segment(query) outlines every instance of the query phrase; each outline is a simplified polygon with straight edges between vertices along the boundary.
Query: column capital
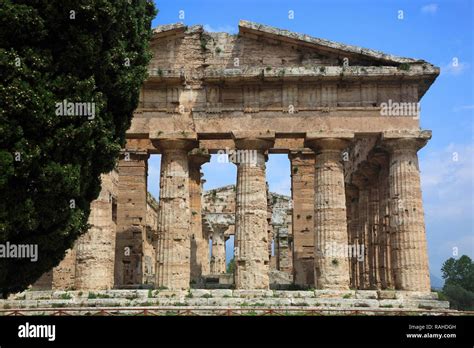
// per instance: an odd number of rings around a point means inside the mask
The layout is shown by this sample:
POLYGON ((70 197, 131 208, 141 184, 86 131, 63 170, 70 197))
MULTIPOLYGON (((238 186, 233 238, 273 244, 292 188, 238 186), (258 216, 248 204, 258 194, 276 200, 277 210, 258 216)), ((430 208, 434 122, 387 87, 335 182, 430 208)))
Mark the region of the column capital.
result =
POLYGON ((308 133, 305 141, 305 145, 312 149, 317 153, 320 153, 328 151, 341 151, 349 146, 350 142, 354 137, 354 133, 337 133, 321 136, 318 134, 308 133))
POLYGON ((165 138, 161 139, 156 139, 152 140, 153 145, 163 151, 176 149, 177 150, 183 150, 188 151, 192 149, 197 146, 197 141, 192 139, 180 138, 165 138))
POLYGON ((209 162, 211 157, 207 149, 199 148, 195 148, 188 152, 189 160, 191 165, 199 167, 203 165, 205 163, 209 162))
POLYGON ((198 147, 197 133, 193 131, 187 131, 175 132, 177 131, 167 132, 158 131, 150 134, 150 140, 154 146, 162 151, 165 150, 175 149, 186 150, 190 150, 195 147, 198 147))
POLYGON ((264 151, 269 149, 274 146, 275 138, 275 132, 268 131, 266 132, 256 132, 250 131, 246 132, 236 131, 237 132, 232 132, 232 136, 237 149, 260 150, 264 151))
POLYGON ((421 130, 423 131, 399 132, 386 132, 382 133, 381 140, 381 146, 387 150, 391 153, 398 152, 414 151, 416 152, 426 145, 429 139, 431 139, 432 133, 430 130, 421 130))

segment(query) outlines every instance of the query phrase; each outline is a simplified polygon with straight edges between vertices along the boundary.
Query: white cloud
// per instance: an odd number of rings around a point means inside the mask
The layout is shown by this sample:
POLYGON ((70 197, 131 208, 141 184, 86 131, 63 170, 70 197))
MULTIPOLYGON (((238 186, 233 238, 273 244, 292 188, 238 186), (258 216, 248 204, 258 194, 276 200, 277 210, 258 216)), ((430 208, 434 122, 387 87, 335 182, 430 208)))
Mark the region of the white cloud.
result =
POLYGON ((425 211, 427 218, 440 221, 444 221, 447 219, 460 219, 471 216, 473 211, 474 177, 474 144, 465 145, 451 144, 441 151, 433 151, 427 154, 420 163, 422 185, 425 204, 425 211))
POLYGON ((429 145, 420 158, 421 179, 423 194, 426 228, 431 271, 437 276, 441 276, 440 270, 443 262, 453 255, 454 248, 458 249, 459 256, 465 254, 472 256, 474 252, 474 204, 473 200, 474 192, 474 144, 452 144, 438 151, 429 151, 429 145))
POLYGON ((233 34, 237 33, 237 29, 235 26, 227 25, 215 27, 210 26, 212 25, 206 24, 203 27, 205 31, 210 32, 226 32, 232 34, 233 34))
POLYGON ((421 12, 424 14, 428 14, 433 15, 437 13, 438 9, 438 5, 434 3, 433 3, 425 5, 421 8, 421 12))

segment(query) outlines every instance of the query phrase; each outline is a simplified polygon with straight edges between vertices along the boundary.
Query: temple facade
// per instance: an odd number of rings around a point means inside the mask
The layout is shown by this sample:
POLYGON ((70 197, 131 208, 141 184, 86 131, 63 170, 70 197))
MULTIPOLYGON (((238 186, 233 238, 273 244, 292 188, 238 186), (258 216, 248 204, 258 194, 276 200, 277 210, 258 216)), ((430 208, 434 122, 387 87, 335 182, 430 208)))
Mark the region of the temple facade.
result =
POLYGON ((103 190, 91 217, 94 227, 78 241, 63 263, 53 271, 52 282, 73 283, 75 288, 118 288, 148 283, 157 288, 187 289, 206 275, 225 273, 225 240, 233 234, 235 268, 232 285, 237 289, 268 289, 272 283, 272 269, 285 273, 295 286, 323 289, 389 289, 430 292, 430 284, 425 227, 417 152, 431 139, 431 132, 420 128, 419 101, 439 74, 439 68, 423 60, 399 57, 372 50, 316 38, 241 20, 238 35, 205 32, 202 26, 166 25, 155 28, 151 46, 154 55, 149 67, 149 77, 143 86, 140 99, 116 171, 105 176, 103 190), (220 193, 203 193, 201 167, 214 154, 226 157, 237 169, 236 185, 220 193), (265 164, 269 154, 287 154, 291 165, 291 198, 284 199, 268 192, 265 164), (160 194, 156 201, 147 195, 147 160, 151 154, 161 154, 160 194), (89 250, 97 247, 100 258, 90 257, 89 250))

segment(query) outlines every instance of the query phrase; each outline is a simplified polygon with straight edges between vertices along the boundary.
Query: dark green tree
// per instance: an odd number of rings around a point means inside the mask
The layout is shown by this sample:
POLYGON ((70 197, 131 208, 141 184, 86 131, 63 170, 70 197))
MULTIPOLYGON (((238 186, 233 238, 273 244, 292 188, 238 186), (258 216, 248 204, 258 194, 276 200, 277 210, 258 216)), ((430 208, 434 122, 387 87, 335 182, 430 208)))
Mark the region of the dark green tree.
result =
POLYGON ((444 280, 445 278, 445 283, 443 289, 443 293, 450 302, 452 307, 461 310, 474 310, 474 264, 470 258, 465 254, 458 259, 450 258, 443 263, 442 270, 444 280))
POLYGON ((133 112, 137 106, 140 88, 147 74, 146 67, 151 57, 149 46, 152 32, 151 22, 156 13, 153 3, 145 0, 0 0, 0 244, 38 244, 38 259, 36 263, 28 259, 0 258, 0 292, 3 296, 24 289, 57 264, 79 236, 86 231, 91 202, 100 193, 100 175, 113 169, 120 150, 125 144, 125 132, 129 128, 133 112), (90 103, 94 108, 93 116, 62 116, 57 114, 58 104, 65 100, 74 103, 90 103))

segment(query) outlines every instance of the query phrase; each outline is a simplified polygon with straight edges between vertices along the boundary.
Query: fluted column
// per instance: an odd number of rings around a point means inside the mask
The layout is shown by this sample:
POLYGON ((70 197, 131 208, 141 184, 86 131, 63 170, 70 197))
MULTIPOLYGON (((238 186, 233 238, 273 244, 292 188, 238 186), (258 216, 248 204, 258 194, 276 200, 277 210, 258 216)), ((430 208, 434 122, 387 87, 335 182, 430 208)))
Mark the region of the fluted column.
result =
POLYGON ((234 138, 236 147, 239 151, 234 161, 237 167, 236 208, 235 243, 235 258, 236 262, 235 283, 237 289, 269 289, 269 258, 268 254, 267 203, 265 168, 266 155, 265 151, 273 145, 273 139, 263 138, 234 138))
POLYGON ((340 247, 347 247, 348 243, 344 178, 341 151, 348 146, 348 142, 342 139, 331 138, 313 139, 307 142, 316 153, 315 172, 315 286, 320 289, 349 289, 349 266, 348 255, 335 254, 330 252, 340 247))
POLYGON ((390 194, 389 185, 389 176, 388 155, 384 154, 378 154, 377 159, 380 166, 380 170, 378 175, 379 207, 379 227, 377 239, 378 239, 378 252, 377 256, 378 264, 378 272, 380 283, 380 287, 384 289, 393 287, 393 278, 391 272, 390 239, 390 207, 389 192, 390 194))
POLYGON ((380 289, 380 281, 378 269, 378 257, 377 259, 378 252, 379 214, 379 195, 378 182, 372 182, 369 190, 368 203, 368 252, 369 274, 369 287, 372 289, 380 289))
POLYGON ((393 258, 392 265, 396 290, 430 291, 430 281, 423 209, 417 151, 426 144, 426 138, 401 138, 399 139, 385 139, 384 144, 390 152, 389 180, 390 184, 391 218, 391 226, 393 230, 392 251, 393 258))
POLYGON ((191 222, 191 281, 198 282, 202 274, 208 274, 210 270, 209 265, 210 260, 209 255, 209 244, 204 235, 202 224, 202 211, 201 166, 210 160, 210 156, 205 149, 193 149, 189 154, 189 179, 191 222))
POLYGON ((369 242, 368 212, 369 196, 368 179, 359 173, 353 175, 353 183, 358 187, 359 191, 357 207, 358 208, 357 235, 358 242, 363 248, 363 259, 358 262, 358 289, 370 289, 369 274, 369 242))
POLYGON ((314 195, 315 191, 314 184, 315 156, 314 152, 309 149, 304 149, 300 151, 292 151, 289 155, 291 166, 291 192, 293 205, 292 207, 293 249, 293 261, 294 281, 295 285, 306 286, 314 284, 314 195))
POLYGON ((226 262, 225 241, 225 237, 224 233, 228 226, 222 227, 213 226, 212 239, 212 253, 210 266, 210 270, 211 274, 221 274, 226 272, 226 262))
MULTIPOLYGON (((358 209, 359 191, 355 185, 346 185, 346 203, 347 215, 348 237, 348 242, 351 247, 355 250, 359 250, 358 222, 358 216, 359 214, 358 209)), ((359 263, 357 255, 352 255, 350 262, 350 285, 352 289, 357 289, 359 285, 359 263)))
POLYGON ((162 154, 161 160, 160 193, 158 223, 157 272, 156 286, 171 289, 189 289, 190 281, 191 256, 190 249, 191 227, 190 222, 191 218, 190 205, 188 152, 195 144, 190 140, 161 140, 157 142, 162 154))

